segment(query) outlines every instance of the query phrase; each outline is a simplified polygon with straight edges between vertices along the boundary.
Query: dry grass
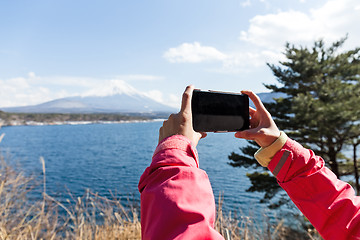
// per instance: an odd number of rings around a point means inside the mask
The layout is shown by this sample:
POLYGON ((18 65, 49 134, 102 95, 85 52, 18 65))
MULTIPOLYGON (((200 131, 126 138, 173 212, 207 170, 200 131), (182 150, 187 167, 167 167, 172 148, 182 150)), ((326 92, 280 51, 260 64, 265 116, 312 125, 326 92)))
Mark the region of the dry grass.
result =
POLYGON ((67 202, 63 203, 48 195, 46 191, 46 172, 44 159, 41 159, 43 170, 43 179, 41 183, 33 177, 26 176, 20 171, 16 171, 13 167, 9 166, 1 153, 0 156, 0 239, 87 239, 141 239, 141 226, 140 226, 138 210, 133 207, 126 208, 120 204, 120 200, 114 195, 112 200, 87 191, 82 197, 73 197, 70 193, 67 202), (41 192, 42 198, 37 200, 33 200, 28 196, 33 196, 40 193, 41 192))
MULTIPOLYGON (((67 202, 60 202, 46 193, 46 176, 45 161, 41 159, 43 166, 43 179, 40 184, 34 184, 38 182, 34 178, 26 176, 21 172, 15 170, 7 164, 3 156, 0 156, 0 239, 87 239, 141 239, 141 228, 139 220, 139 210, 132 205, 126 208, 120 204, 120 199, 114 196, 110 200, 88 191, 81 197, 73 197, 70 193, 67 202), (28 197, 35 191, 39 191, 39 187, 42 193, 42 199, 35 201, 28 197)), ((216 222, 216 229, 227 239, 243 239, 247 240, 258 239, 321 239, 317 234, 299 234, 284 226, 283 220, 274 225, 266 221, 261 224, 257 224, 249 217, 234 217, 232 213, 224 214, 222 210, 222 198, 220 197, 216 222)))
POLYGON ((311 240, 322 240, 321 236, 311 227, 308 229, 301 231, 302 232, 290 228, 284 223, 285 219, 279 219, 274 221, 270 221, 270 218, 265 214, 263 215, 263 219, 259 220, 254 218, 250 216, 239 215, 239 216, 230 212, 224 214, 222 209, 223 199, 220 193, 218 202, 217 217, 215 224, 215 229, 223 235, 225 239, 238 240, 260 240, 258 239, 267 240, 302 240, 306 239, 311 240))
MULTIPOLYGON (((35 180, 13 170, 1 156, 0 181, 0 239, 141 239, 141 228, 137 210, 132 208, 125 208, 120 204, 120 200, 114 197, 114 201, 90 192, 86 192, 84 196, 75 198, 69 194, 69 198, 66 203, 62 203, 47 194, 45 183, 41 200, 32 201, 28 198, 28 194, 36 189, 35 180)), ((44 183, 46 181, 44 173, 44 183)))

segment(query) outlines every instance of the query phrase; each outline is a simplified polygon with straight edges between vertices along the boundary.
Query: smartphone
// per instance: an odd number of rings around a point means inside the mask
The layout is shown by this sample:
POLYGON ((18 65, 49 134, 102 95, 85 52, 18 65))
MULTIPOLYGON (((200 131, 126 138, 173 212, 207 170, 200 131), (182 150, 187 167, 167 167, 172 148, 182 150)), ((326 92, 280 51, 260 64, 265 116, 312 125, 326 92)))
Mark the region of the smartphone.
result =
POLYGON ((192 115, 193 129, 198 132, 232 132, 241 131, 249 128, 249 100, 248 95, 233 93, 210 91, 204 91, 196 89, 193 92, 191 105, 192 109, 192 115))

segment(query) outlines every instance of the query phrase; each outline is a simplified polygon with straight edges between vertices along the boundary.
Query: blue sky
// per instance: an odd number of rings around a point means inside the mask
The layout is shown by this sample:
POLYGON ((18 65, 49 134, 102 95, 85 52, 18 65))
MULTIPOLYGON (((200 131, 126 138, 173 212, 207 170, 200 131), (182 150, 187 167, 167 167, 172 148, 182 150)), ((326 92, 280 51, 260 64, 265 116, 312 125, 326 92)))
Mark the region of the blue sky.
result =
POLYGON ((266 91, 262 83, 276 83, 275 78, 267 67, 265 62, 276 63, 283 59, 282 52, 286 42, 308 46, 312 46, 313 41, 323 38, 328 44, 349 34, 344 50, 360 46, 356 40, 360 38, 360 29, 357 25, 360 21, 360 3, 356 0, 221 0, 147 0, 120 1, 111 0, 76 0, 31 0, 5 0, 0 2, 0 107, 35 104, 57 98, 76 95, 103 94, 110 94, 114 88, 141 92, 159 101, 176 106, 180 101, 181 94, 186 85, 192 82, 197 88, 237 92, 243 89, 249 89, 259 92, 266 91))

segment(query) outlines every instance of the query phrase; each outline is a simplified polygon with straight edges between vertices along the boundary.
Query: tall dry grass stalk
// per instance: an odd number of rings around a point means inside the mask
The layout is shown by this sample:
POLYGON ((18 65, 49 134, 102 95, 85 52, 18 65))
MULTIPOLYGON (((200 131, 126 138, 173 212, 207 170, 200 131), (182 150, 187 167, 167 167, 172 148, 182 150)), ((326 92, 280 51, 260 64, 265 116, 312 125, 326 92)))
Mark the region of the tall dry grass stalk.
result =
MULTIPOLYGON (((139 208, 135 208, 133 203, 126 207, 120 204, 120 199, 113 195, 111 199, 102 197, 87 190, 82 197, 75 197, 70 194, 67 201, 61 202, 46 193, 46 171, 45 160, 41 158, 43 178, 40 182, 33 177, 26 176, 21 172, 8 165, 6 160, 0 153, 0 239, 27 239, 74 239, 78 240, 107 239, 141 239, 141 226, 139 220, 139 208), (38 200, 32 200, 30 196, 41 191, 42 197, 38 200)), ((218 206, 216 224, 216 229, 227 239, 242 239, 246 240, 259 239, 321 239, 315 234, 299 234, 284 226, 283 220, 274 225, 266 221, 260 224, 255 222, 252 218, 245 216, 235 216, 232 212, 225 214, 222 209, 223 199, 220 195, 218 206)), ((3 136, 1 134, 0 143, 3 136)))
POLYGON ((74 198, 70 197, 67 202, 63 203, 48 195, 44 184, 43 196, 42 200, 34 201, 28 198, 29 193, 35 189, 34 178, 25 177, 22 173, 15 172, 1 157, 0 180, 0 239, 141 239, 141 228, 138 215, 138 210, 134 208, 126 208, 121 205, 119 199, 110 200, 88 191, 81 197, 74 198))

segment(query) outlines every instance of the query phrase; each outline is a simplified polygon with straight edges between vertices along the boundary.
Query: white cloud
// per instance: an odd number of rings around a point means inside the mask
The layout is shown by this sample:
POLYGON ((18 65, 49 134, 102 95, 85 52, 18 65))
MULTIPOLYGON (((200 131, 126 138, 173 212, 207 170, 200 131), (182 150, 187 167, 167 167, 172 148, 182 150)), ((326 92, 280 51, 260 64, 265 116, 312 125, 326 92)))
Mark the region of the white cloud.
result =
MULTIPOLYGON (((259 67, 261 67, 265 65, 267 61, 274 58, 274 54, 272 52, 266 51, 251 51, 247 50, 242 52, 229 54, 229 56, 224 62, 223 60, 222 68, 218 71, 226 73, 233 73, 246 72, 251 71, 259 67)), ((277 54, 276 57, 280 57, 277 54)))
POLYGON ((360 30, 355 23, 360 22, 360 11, 356 7, 360 5, 357 0, 346 0, 342 1, 330 0, 320 7, 311 9, 305 12, 293 10, 282 11, 272 14, 258 15, 249 20, 250 25, 246 31, 242 31, 239 38, 243 44, 247 44, 247 49, 251 49, 252 57, 249 58, 251 64, 280 61, 284 60, 283 51, 286 42, 297 45, 312 47, 315 40, 324 39, 326 44, 330 44, 335 41, 339 40, 349 34, 349 37, 345 44, 344 48, 353 48, 359 46, 358 41, 360 37, 360 30))
POLYGON ((29 72, 28 75, 29 78, 35 78, 36 76, 34 72, 29 72))
POLYGON ((217 69, 212 68, 208 71, 227 73, 234 73, 245 72, 258 67, 264 66, 267 61, 274 59, 281 59, 281 53, 276 54, 275 52, 268 50, 246 50, 238 52, 234 52, 226 53, 219 50, 214 47, 203 47, 208 48, 217 55, 208 56, 208 59, 204 55, 198 54, 197 48, 186 48, 186 51, 180 51, 184 48, 181 47, 188 43, 184 43, 177 48, 178 56, 172 55, 172 57, 166 56, 167 60, 171 62, 179 62, 198 63, 212 60, 215 61, 215 60, 221 64, 217 69))
POLYGON ((45 84, 51 86, 67 88, 89 88, 95 86, 99 81, 99 79, 95 78, 86 77, 72 76, 43 76, 35 78, 37 79, 32 81, 35 83, 41 85, 45 84))
POLYGON ((262 48, 267 48, 276 51, 281 51, 286 41, 294 44, 311 45, 316 40, 323 39, 327 42, 332 42, 344 37, 348 32, 350 37, 349 39, 351 47, 355 46, 356 41, 350 39, 359 39, 360 33, 355 23, 360 21, 360 16, 359 11, 355 9, 358 4, 357 0, 343 0, 345 1, 330 0, 320 7, 315 9, 310 9, 309 12, 302 12, 293 10, 285 11, 281 11, 275 14, 257 15, 250 20, 250 25, 247 31, 242 31, 240 35, 240 39, 245 42, 249 43, 262 48))
POLYGON ((256 16, 250 20, 250 26, 248 30, 241 32, 240 40, 251 43, 256 46, 265 47, 271 49, 277 50, 284 45, 286 41, 292 42, 302 40, 310 41, 309 40, 313 39, 312 34, 303 34, 312 30, 307 26, 311 25, 311 21, 306 14, 292 10, 287 12, 281 12, 277 14, 260 15, 256 16))
POLYGON ((182 96, 177 95, 173 94, 170 94, 169 96, 168 105, 170 106, 174 106, 172 107, 179 108, 180 110, 181 104, 181 100, 182 96))
MULTIPOLYGON (((305 12, 296 10, 281 10, 275 13, 255 16, 249 21, 249 28, 245 31, 241 31, 239 39, 241 41, 239 45, 240 50, 224 52, 211 46, 202 46, 199 42, 189 43, 184 43, 177 47, 169 49, 163 56, 170 62, 181 62, 198 63, 208 61, 218 61, 221 65, 216 69, 212 68, 211 71, 227 73, 237 73, 247 71, 256 71, 261 67, 265 66, 265 62, 272 62, 283 61, 284 57, 282 53, 286 42, 297 45, 312 47, 314 41, 322 39, 328 44, 333 42, 339 40, 349 34, 349 38, 345 44, 345 48, 353 48, 359 46, 358 41, 360 37, 360 31, 356 23, 360 21, 360 6, 357 0, 346 0, 340 1, 334 0, 330 0, 320 7, 311 9, 305 12)), ((252 2, 248 0, 242 2, 243 5, 248 5, 252 2)), ((260 2, 266 3, 266 0, 260 0, 260 2)))
POLYGON ((21 77, 5 79, 0 79, 0 107, 20 106, 31 105, 54 99, 55 98, 60 98, 68 94, 64 91, 53 92, 49 88, 32 83, 36 75, 33 73, 29 73, 27 77, 21 77))
POLYGON ((198 63, 212 60, 220 63, 222 65, 216 69, 212 68, 210 71, 226 73, 235 73, 247 71, 262 66, 264 66, 267 61, 274 59, 281 59, 281 53, 276 54, 275 52, 268 50, 249 50, 247 49, 242 51, 225 53, 219 50, 214 47, 201 47, 201 45, 197 45, 199 46, 194 48, 186 48, 186 51, 180 51, 184 48, 181 47, 188 43, 184 43, 177 48, 179 54, 177 55, 182 57, 168 57, 166 58, 171 62, 181 62, 198 63), (203 55, 199 54, 198 47, 204 48, 212 50, 210 51, 216 54, 210 56, 210 53, 207 59, 203 53, 203 55))
POLYGON ((226 60, 227 56, 213 47, 209 46, 202 46, 198 41, 193 43, 184 43, 177 47, 171 48, 164 53, 163 57, 169 61, 174 63, 177 62, 181 62, 198 63, 208 61, 221 61, 226 60))
POLYGON ((163 95, 163 93, 161 91, 157 90, 151 90, 149 91, 143 93, 143 94, 152 99, 156 101, 161 103, 164 102, 163 95))
POLYGON ((179 46, 175 48, 170 48, 163 56, 170 62, 175 63, 180 63, 184 62, 191 63, 198 63, 212 61, 218 61, 222 66, 218 69, 212 69, 209 71, 223 72, 232 73, 242 71, 246 71, 250 65, 253 67, 257 67, 265 64, 264 59, 267 59, 267 54, 260 52, 245 50, 247 51, 225 53, 219 50, 214 47, 206 46, 202 46, 200 43, 196 42, 192 44, 188 43, 184 43, 179 46))

